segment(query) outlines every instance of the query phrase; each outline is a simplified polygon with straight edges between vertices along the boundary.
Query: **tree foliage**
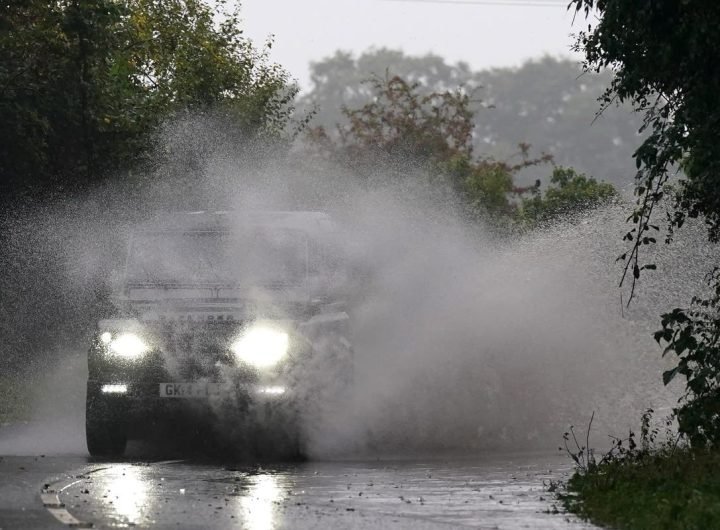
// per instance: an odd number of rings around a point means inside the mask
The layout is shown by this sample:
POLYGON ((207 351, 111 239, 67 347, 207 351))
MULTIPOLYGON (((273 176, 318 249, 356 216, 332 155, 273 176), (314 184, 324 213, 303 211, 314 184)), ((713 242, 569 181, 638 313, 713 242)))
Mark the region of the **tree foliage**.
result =
POLYGON ((46 195, 50 193, 84 188, 117 170, 137 163, 152 144, 152 138, 160 123, 188 112, 220 112, 232 118, 232 123, 250 135, 279 133, 287 123, 295 91, 284 70, 268 61, 267 50, 256 50, 241 32, 237 10, 226 10, 223 1, 212 7, 202 0, 64 0, 60 2, 29 0, 8 2, 0 19, 0 138, 0 191, 5 199, 18 194, 46 195), (222 22, 216 22, 218 12, 223 12, 222 22))
MULTIPOLYGON (((614 77, 601 99, 605 107, 616 100, 629 102, 644 115, 643 126, 648 135, 634 154, 638 170, 636 181, 637 207, 629 219, 634 226, 625 237, 633 246, 623 257, 633 290, 642 270, 655 266, 641 263, 641 250, 644 245, 655 243, 659 227, 654 220, 656 210, 668 200, 672 209, 667 215, 669 243, 674 231, 682 226, 687 218, 703 217, 710 242, 720 241, 720 149, 716 138, 720 126, 720 77, 717 66, 720 55, 720 37, 716 29, 720 19, 720 4, 709 0, 641 0, 630 2, 615 0, 572 0, 575 10, 599 15, 598 23, 579 35, 577 47, 585 53, 587 70, 613 69, 614 77), (684 171, 670 187, 671 180, 681 167, 684 171)), ((711 297, 695 299, 690 309, 677 309, 663 316, 663 328, 655 337, 668 345, 666 351, 678 355, 679 366, 665 374, 666 384, 679 374, 687 379, 687 400, 677 410, 681 430, 696 443, 720 443, 720 395, 716 388, 720 375, 720 318, 717 301, 720 277, 714 272, 710 277, 711 297)))
MULTIPOLYGON (((556 163, 619 185, 625 185, 632 181, 635 169, 630 156, 639 143, 637 131, 641 124, 639 116, 622 108, 611 108, 593 120, 598 98, 610 79, 609 73, 584 74, 576 62, 545 57, 528 62, 519 67, 474 71, 465 63, 450 64, 437 55, 413 56, 385 48, 367 51, 357 56, 342 51, 311 65, 312 89, 298 99, 297 108, 302 111, 317 110, 312 122, 332 133, 335 124, 344 120, 341 108, 360 108, 374 97, 373 87, 363 81, 372 77, 398 76, 411 84, 417 83, 419 93, 442 92, 460 87, 474 98, 483 102, 475 106, 473 144, 475 151, 501 159, 513 157, 520 143, 531 144, 536 152, 551 153, 556 163)), ((532 183, 533 171, 517 175, 517 181, 526 185, 532 183)))
POLYGON ((707 276, 711 291, 707 296, 694 297, 689 309, 677 309, 662 315, 662 329, 654 334, 656 340, 667 345, 663 354, 674 353, 678 359, 677 366, 663 373, 663 380, 666 385, 678 375, 686 378, 687 399, 676 411, 679 429, 690 441, 694 446, 716 445, 720 439, 720 361, 720 327, 718 323, 718 312, 720 308, 720 269, 716 268, 707 276))
MULTIPOLYGON (((434 92, 424 95, 419 93, 417 84, 410 83, 398 76, 386 79, 376 78, 368 82, 375 94, 371 101, 358 108, 352 109, 346 107, 343 112, 349 124, 338 128, 343 154, 357 165, 361 160, 367 163, 369 171, 379 161, 383 166, 397 161, 403 167, 409 163, 422 167, 434 166, 458 156, 470 156, 472 151, 471 138, 472 127, 469 95, 459 91, 434 92)), ((314 129, 314 136, 329 139, 326 130, 322 127, 314 129)))
POLYGON ((498 160, 488 156, 476 156, 474 143, 475 125, 473 107, 476 103, 464 89, 424 92, 419 82, 411 83, 398 76, 373 79, 365 84, 372 89, 373 96, 369 102, 355 109, 345 108, 346 124, 338 126, 337 136, 330 135, 322 126, 310 130, 311 145, 325 156, 345 166, 352 167, 358 176, 368 185, 408 179, 420 180, 439 199, 458 198, 467 216, 498 226, 532 225, 571 212, 594 207, 616 193, 611 185, 599 183, 570 169, 555 168, 549 187, 543 196, 539 180, 534 186, 518 186, 515 178, 520 171, 531 171, 543 176, 541 166, 552 162, 552 157, 545 154, 535 157, 530 156, 530 145, 519 144, 516 160, 498 160))
POLYGON ((573 168, 555 167, 550 178, 550 185, 543 195, 539 186, 533 190, 532 196, 523 198, 522 205, 522 217, 527 221, 533 224, 544 223, 548 221, 597 207, 617 197, 617 192, 611 184, 597 181, 593 178, 577 172, 573 168))

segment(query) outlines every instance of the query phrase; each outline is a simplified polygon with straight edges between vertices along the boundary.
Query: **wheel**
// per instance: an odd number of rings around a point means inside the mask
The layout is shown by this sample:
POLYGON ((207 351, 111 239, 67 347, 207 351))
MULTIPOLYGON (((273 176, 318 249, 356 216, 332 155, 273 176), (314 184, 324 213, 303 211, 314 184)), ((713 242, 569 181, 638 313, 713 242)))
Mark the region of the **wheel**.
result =
POLYGON ((86 440, 88 451, 91 456, 112 457, 122 456, 125 451, 127 442, 126 429, 117 412, 112 411, 114 403, 108 403, 108 398, 88 388, 86 403, 86 440))
POLYGON ((267 414, 264 421, 256 424, 253 429, 253 446, 255 455, 259 458, 294 462, 306 460, 302 433, 297 411, 294 406, 285 405, 277 408, 272 406, 268 407, 267 414))
POLYGON ((281 459, 294 462, 303 462, 308 459, 302 431, 298 418, 294 418, 281 429, 280 442, 277 447, 281 459))

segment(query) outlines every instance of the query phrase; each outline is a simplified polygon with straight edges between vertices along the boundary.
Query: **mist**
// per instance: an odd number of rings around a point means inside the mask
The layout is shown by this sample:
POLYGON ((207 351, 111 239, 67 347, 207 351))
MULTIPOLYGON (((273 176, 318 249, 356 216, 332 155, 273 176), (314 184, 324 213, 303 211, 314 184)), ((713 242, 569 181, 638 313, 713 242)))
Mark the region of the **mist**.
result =
MULTIPOLYGON (((165 129, 158 151, 193 158, 194 164, 183 164, 184 157, 164 156, 157 166, 134 179, 143 185, 130 191, 106 185, 85 196, 27 214, 15 224, 16 258, 29 260, 31 266, 17 268, 22 284, 4 338, 8 371, 23 379, 31 390, 34 427, 20 437, 0 441, 2 453, 85 452, 83 436, 85 357, 96 321, 112 314, 111 287, 123 264, 125 239, 136 224, 160 212, 179 210, 323 210, 338 222, 350 272, 348 304, 355 361, 355 382, 351 399, 327 406, 307 424, 311 456, 318 458, 556 448, 569 424, 584 425, 595 412, 594 440, 603 445, 607 434, 623 434, 638 423, 640 413, 647 408, 669 410, 679 395, 678 387, 662 388, 660 373, 669 366, 651 337, 661 312, 687 303, 680 294, 699 289, 711 250, 702 241, 701 230, 687 229, 674 244, 657 255, 658 272, 642 277, 634 303, 625 308, 617 285, 622 271, 614 259, 622 252, 627 204, 622 202, 510 239, 476 223, 468 223, 450 197, 436 198, 416 173, 373 188, 360 185, 349 172, 295 152, 278 156, 264 146, 245 144, 240 150, 211 118, 178 121, 165 129)), ((381 168, 375 180, 384 182, 381 168)))

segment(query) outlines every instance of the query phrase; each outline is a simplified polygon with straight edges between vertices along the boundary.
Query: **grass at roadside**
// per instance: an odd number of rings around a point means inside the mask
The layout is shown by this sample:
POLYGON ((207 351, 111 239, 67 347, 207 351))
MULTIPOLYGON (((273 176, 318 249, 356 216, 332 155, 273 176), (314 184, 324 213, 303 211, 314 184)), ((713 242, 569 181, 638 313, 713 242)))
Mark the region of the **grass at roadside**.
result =
POLYGON ((597 524, 623 529, 701 529, 720 528, 720 452, 685 449, 667 450, 644 453, 637 456, 613 460, 591 468, 586 472, 577 471, 566 484, 567 493, 560 495, 566 509, 597 524))
POLYGON ((28 383, 19 383, 15 380, 0 377, 0 424, 4 423, 28 420, 30 418, 31 406, 31 401, 28 389, 28 383))

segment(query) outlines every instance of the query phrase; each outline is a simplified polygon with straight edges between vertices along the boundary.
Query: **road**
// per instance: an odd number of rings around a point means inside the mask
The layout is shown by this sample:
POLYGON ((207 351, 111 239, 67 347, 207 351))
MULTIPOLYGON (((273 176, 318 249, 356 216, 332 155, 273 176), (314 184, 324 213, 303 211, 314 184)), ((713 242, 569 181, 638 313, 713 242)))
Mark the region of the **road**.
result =
MULTIPOLYGON (((298 464, 236 464, 187 460, 158 460, 145 457, 114 461, 96 461, 82 454, 36 455, 26 456, 3 456, 0 462, 0 529, 85 527, 104 528, 241 528, 252 530, 279 528, 329 528, 346 529, 387 528, 439 529, 446 528, 543 528, 574 529, 591 527, 554 510, 554 500, 543 484, 566 475, 570 467, 565 456, 552 454, 487 454, 471 458, 373 459, 350 461, 307 462, 298 464)), ((3 438, 10 430, 0 428, 0 452, 3 438)), ((28 440, 28 453, 38 448, 28 440)), ((13 452, 23 452, 16 444, 13 452)))

